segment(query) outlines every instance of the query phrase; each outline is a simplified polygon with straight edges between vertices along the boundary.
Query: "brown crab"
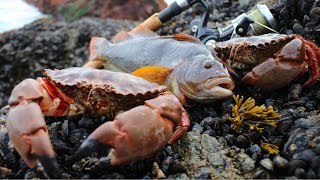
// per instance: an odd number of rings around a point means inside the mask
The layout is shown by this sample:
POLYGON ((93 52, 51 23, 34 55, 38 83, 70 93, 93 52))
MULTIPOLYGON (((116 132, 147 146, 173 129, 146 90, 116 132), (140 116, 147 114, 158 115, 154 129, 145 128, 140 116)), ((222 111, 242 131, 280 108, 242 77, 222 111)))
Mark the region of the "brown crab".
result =
POLYGON ((312 85, 320 80, 320 70, 319 66, 320 54, 320 47, 298 35, 265 34, 267 35, 236 38, 227 41, 214 43, 209 49, 223 62, 228 66, 231 71, 234 69, 240 70, 246 72, 250 71, 249 73, 245 74, 241 81, 250 84, 254 85, 266 91, 271 91, 285 86, 298 77, 307 72, 309 67, 311 68, 312 76, 308 81, 304 83, 303 87, 312 85))
POLYGON ((108 146, 113 148, 111 156, 111 164, 115 165, 127 163, 142 158, 155 152, 169 143, 173 142, 186 132, 191 123, 186 112, 176 97, 168 92, 166 92, 166 87, 155 84, 138 77, 129 74, 88 68, 70 68, 61 70, 45 70, 47 78, 28 79, 24 80, 14 88, 9 99, 10 108, 7 125, 9 136, 15 148, 30 168, 33 168, 39 160, 47 171, 46 171, 50 177, 57 178, 61 177, 58 166, 54 156, 54 151, 49 139, 48 132, 43 115, 56 116, 68 116, 84 114, 104 115, 115 120, 107 122, 96 129, 85 141, 80 147, 76 155, 77 159, 90 151, 96 151, 96 148, 108 146), (178 127, 174 134, 172 134, 174 126, 178 127))

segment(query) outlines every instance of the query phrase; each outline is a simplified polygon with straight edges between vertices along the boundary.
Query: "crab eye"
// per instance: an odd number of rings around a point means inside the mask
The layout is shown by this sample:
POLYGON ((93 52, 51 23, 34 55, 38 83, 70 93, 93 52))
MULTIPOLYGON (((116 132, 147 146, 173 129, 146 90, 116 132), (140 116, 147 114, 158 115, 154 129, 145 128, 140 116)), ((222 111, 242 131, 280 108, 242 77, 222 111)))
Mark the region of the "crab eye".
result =
POLYGON ((210 69, 213 65, 211 61, 206 61, 203 63, 203 67, 206 69, 210 69))

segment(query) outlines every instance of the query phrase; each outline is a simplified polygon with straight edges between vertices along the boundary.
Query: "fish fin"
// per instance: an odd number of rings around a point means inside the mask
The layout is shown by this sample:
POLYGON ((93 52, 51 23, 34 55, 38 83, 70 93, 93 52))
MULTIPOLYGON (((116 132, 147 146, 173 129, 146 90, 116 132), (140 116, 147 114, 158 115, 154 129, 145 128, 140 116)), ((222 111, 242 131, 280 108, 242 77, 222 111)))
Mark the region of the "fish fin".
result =
POLYGON ((113 64, 109 61, 106 61, 104 64, 104 69, 116 72, 123 72, 128 73, 131 72, 123 68, 117 66, 113 64))
POLYGON ((140 25, 139 28, 136 28, 131 31, 130 32, 131 35, 135 36, 139 35, 138 36, 140 35, 147 36, 156 36, 156 37, 160 36, 153 31, 151 30, 146 26, 144 25, 140 25))
POLYGON ((132 31, 128 32, 123 30, 119 32, 112 38, 112 42, 116 43, 122 41, 133 38, 133 37, 138 36, 153 36, 158 37, 159 35, 152 31, 148 28, 144 26, 143 28, 142 26, 138 29, 133 29, 132 31))
POLYGON ((122 30, 116 34, 112 39, 113 44, 114 43, 117 43, 121 41, 125 41, 124 40, 132 38, 132 36, 129 32, 122 30))
POLYGON ((89 61, 84 65, 81 67, 88 68, 100 69, 104 68, 105 61, 101 60, 95 60, 93 61, 89 61))
POLYGON ((160 66, 145 66, 143 67, 138 69, 131 73, 131 74, 142 78, 151 82, 157 83, 161 85, 164 85, 168 75, 173 71, 173 69, 160 66))
POLYGON ((188 41, 196 43, 200 43, 201 45, 201 41, 198 39, 190 35, 181 33, 180 34, 176 34, 172 36, 165 36, 163 37, 173 38, 180 41, 188 41))
POLYGON ((101 60, 106 61, 108 60, 107 57, 103 56, 103 50, 104 52, 106 48, 111 46, 112 44, 107 39, 100 37, 92 37, 90 41, 89 50, 89 61, 101 60))

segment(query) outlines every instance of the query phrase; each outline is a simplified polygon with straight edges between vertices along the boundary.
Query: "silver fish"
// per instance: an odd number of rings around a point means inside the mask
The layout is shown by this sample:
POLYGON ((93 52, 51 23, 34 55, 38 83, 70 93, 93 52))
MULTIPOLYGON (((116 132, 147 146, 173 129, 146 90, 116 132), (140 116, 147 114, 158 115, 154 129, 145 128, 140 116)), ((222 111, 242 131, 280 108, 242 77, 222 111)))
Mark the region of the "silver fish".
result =
POLYGON ((217 99, 222 99, 233 94, 234 83, 225 66, 215 58, 207 48, 199 41, 188 35, 182 34, 178 34, 174 36, 163 36, 137 35, 117 43, 110 43, 107 39, 99 37, 93 37, 90 43, 90 61, 104 61, 106 69, 131 73, 139 69, 150 66, 158 66, 171 69, 172 70, 166 78, 164 84, 178 97, 185 96, 192 100, 203 103, 207 103, 217 99))

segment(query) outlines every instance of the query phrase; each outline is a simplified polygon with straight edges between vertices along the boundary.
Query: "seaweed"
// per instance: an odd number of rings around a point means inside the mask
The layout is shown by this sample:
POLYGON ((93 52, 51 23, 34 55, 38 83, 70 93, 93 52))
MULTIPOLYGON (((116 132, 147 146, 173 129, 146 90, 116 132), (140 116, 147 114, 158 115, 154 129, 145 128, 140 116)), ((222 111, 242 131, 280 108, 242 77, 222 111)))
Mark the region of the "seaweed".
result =
POLYGON ((274 128, 276 127, 277 121, 278 120, 280 116, 276 110, 274 110, 273 106, 270 106, 266 107, 265 105, 257 106, 255 105, 255 101, 254 99, 250 97, 244 102, 244 97, 239 98, 239 95, 235 96, 235 94, 233 97, 235 101, 235 105, 231 105, 232 110, 232 114, 230 118, 229 119, 232 123, 231 127, 235 130, 240 133, 246 131, 256 131, 260 133, 264 130, 264 126, 270 126, 274 128))
POLYGON ((262 149, 266 151, 270 154, 279 154, 279 147, 273 144, 267 143, 262 143, 260 146, 262 149))

